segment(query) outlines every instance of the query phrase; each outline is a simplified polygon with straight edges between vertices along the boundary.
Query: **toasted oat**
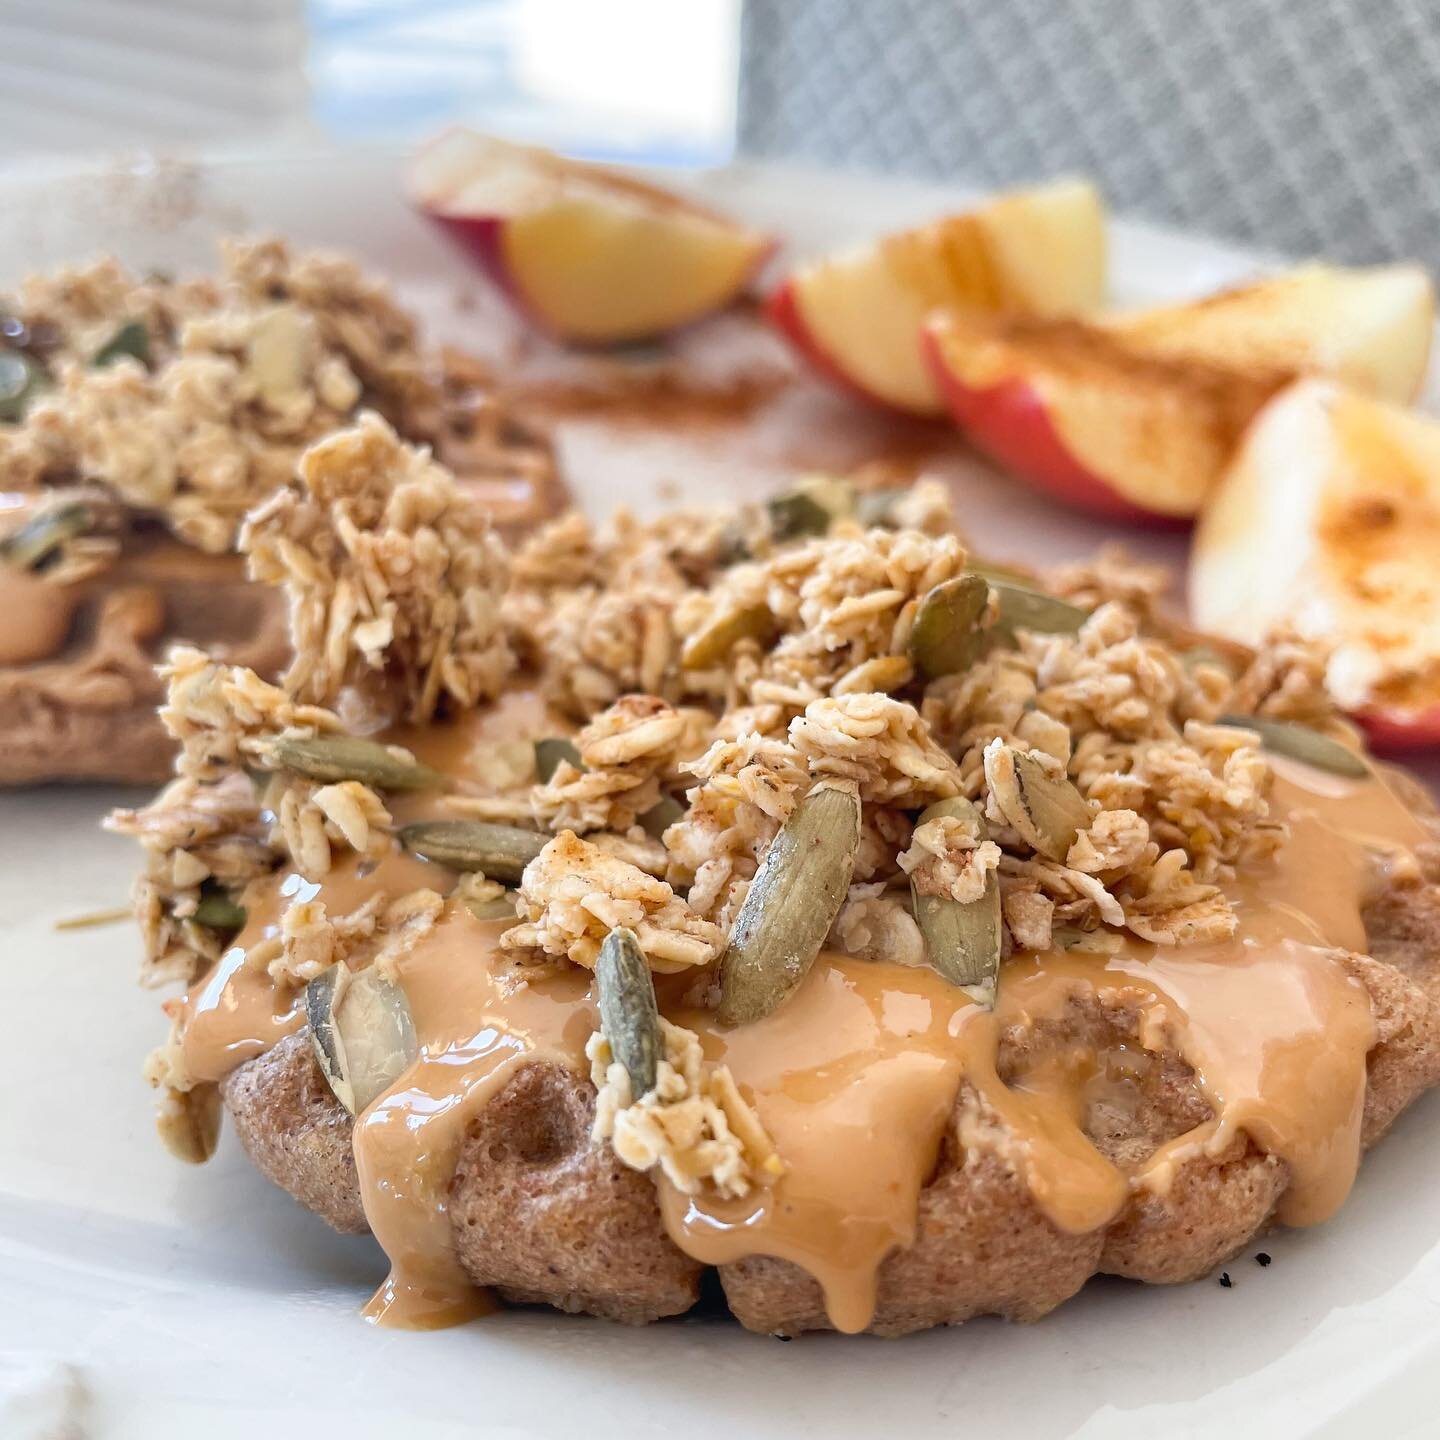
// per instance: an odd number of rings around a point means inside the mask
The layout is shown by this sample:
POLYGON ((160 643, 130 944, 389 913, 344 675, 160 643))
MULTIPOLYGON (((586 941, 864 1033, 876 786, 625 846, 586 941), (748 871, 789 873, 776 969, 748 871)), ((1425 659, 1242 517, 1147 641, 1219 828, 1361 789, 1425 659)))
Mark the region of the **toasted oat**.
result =
POLYGON ((272 841, 287 854, 294 867, 310 882, 319 882, 330 872, 335 848, 344 846, 375 861, 394 851, 396 842, 390 832, 391 816, 379 793, 355 780, 325 786, 278 773, 268 782, 264 796, 265 810, 276 817, 272 841))
POLYGON ((863 801, 912 810, 961 792, 961 774, 953 759, 934 742, 919 714, 908 704, 878 693, 861 693, 824 698, 811 703, 790 726, 791 740, 813 776, 856 781, 863 801))
POLYGON ((827 939, 830 948, 871 960, 884 961, 916 967, 928 964, 926 944, 913 914, 908 894, 888 890, 885 882, 872 881, 852 885, 827 939))

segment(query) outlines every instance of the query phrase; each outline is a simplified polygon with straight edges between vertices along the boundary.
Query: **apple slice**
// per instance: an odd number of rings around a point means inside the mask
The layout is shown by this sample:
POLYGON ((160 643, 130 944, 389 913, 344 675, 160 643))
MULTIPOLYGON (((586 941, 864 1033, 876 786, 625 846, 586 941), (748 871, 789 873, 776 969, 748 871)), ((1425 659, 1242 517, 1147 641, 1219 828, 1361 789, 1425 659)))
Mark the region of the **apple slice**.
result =
POLYGON ((1190 600, 1193 619, 1202 629, 1254 645, 1279 624, 1334 646, 1326 677, 1333 697, 1366 727, 1377 747, 1410 748, 1440 743, 1440 422, 1320 380, 1300 380, 1270 401, 1260 413, 1218 484, 1196 528, 1190 566, 1190 600))
POLYGON ((1105 219, 1101 198, 1088 182, 1068 180, 999 197, 974 211, 950 216, 918 228, 891 234, 872 244, 799 267, 788 276, 767 302, 771 320, 799 352, 829 378, 872 400, 918 414, 943 414, 943 400, 925 363, 917 339, 923 319, 934 309, 960 306, 1051 315, 1072 314, 1099 306, 1104 295, 1105 219))
POLYGON ((1434 330, 1435 301, 1433 284, 1424 268, 1407 264, 1347 269, 1312 262, 1284 274, 1187 303, 1118 315, 1107 323, 1131 344, 1151 356, 1204 362, 1246 372, 1294 375, 1310 373, 1328 376, 1362 392, 1401 403, 1414 401, 1423 383, 1434 330))
POLYGON ((561 339, 591 345, 652 338, 728 305, 750 283, 773 249, 773 239, 678 195, 610 169, 456 129, 431 142, 415 159, 409 179, 413 203, 483 263, 492 278, 525 314, 561 339))
POLYGON ((1111 518, 1183 520, 1196 514, 1251 419, 1268 398, 1303 373, 1323 373, 1391 398, 1411 398, 1423 380, 1434 316, 1433 292, 1425 272, 1409 265, 1356 271, 1311 266, 1199 301, 1086 322, 956 312, 932 317, 926 327, 929 358, 951 412, 975 444, 1009 468, 1065 501, 1111 518))

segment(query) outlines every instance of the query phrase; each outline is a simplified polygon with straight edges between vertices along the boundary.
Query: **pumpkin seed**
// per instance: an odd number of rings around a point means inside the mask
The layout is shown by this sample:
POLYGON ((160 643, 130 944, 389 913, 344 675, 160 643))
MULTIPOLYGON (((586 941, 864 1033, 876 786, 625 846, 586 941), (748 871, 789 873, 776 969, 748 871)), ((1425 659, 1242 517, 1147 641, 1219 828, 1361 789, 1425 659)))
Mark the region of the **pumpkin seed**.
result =
POLYGON ((579 771, 585 770, 579 751, 572 741, 563 737, 549 737, 534 741, 535 768, 540 783, 548 783, 561 762, 566 761, 579 771))
POLYGON ((121 325, 101 347, 94 352, 91 363, 94 367, 102 368, 123 357, 134 358, 148 367, 150 360, 150 336, 147 326, 141 321, 130 321, 121 325))
POLYGON ((983 577, 992 583, 1001 582, 1013 584, 1025 589, 1033 590, 1035 586, 1034 573, 1018 567, 1005 565, 998 562, 982 560, 972 556, 967 567, 970 571, 983 577))
POLYGON ((939 584, 926 593, 917 607, 908 643, 908 654, 917 671, 928 679, 961 672, 969 668, 979 656, 984 642, 982 625, 989 603, 990 584, 977 575, 965 574, 939 584))
POLYGON ((12 532, 0 539, 0 561, 19 569, 31 571, 39 569, 66 542, 84 533, 92 525, 93 517, 90 507, 81 502, 71 502, 50 507, 37 513, 12 532))
POLYGON ((550 837, 542 833, 504 825, 477 821, 455 820, 419 822, 402 827, 399 834, 402 844, 409 850, 425 859, 458 871, 481 871, 490 879, 511 884, 519 882, 525 868, 539 853, 550 837))
POLYGON ((1264 748, 1325 771, 1353 778, 1365 778, 1371 773, 1369 766, 1360 754, 1322 733, 1304 725, 1270 718, 1227 714, 1219 717, 1219 724, 1252 730, 1259 734, 1264 748))
POLYGON ((857 491, 854 502, 854 514, 857 521, 865 528, 895 528, 895 507, 908 493, 908 486, 887 486, 857 491))
POLYGON ((204 927, 221 931, 237 931, 243 928, 247 917, 246 910, 221 891, 216 890, 202 895, 191 918, 204 927))
POLYGON ((724 661, 736 644, 745 639, 755 639, 767 644, 776 634, 776 622, 767 606, 757 605, 726 613, 713 619, 687 639, 681 653, 681 665, 688 669, 708 669, 724 661))
POLYGON ((662 1040, 653 981, 646 958, 634 933, 625 927, 610 930, 596 960, 595 979, 602 1031, 615 1060, 623 1065, 630 1079, 632 1097, 637 1100, 655 1087, 662 1040))
POLYGON ((725 525, 716 542, 715 562, 722 569, 753 557, 748 538, 744 527, 735 519, 725 525))
POLYGON ((381 976, 374 967, 353 973, 343 962, 330 967, 306 986, 306 1008, 313 1048, 329 1086, 350 1114, 358 1115, 383 1091, 389 1088, 418 1055, 418 1044, 405 992, 381 976))
POLYGON ((860 803, 854 792, 824 786, 811 791, 797 806, 768 849, 748 891, 721 961, 719 1017, 724 1024, 737 1025, 760 1019, 781 1004, 807 974, 846 896, 860 839, 860 803))
POLYGON ((766 504, 773 538, 781 542, 799 538, 825 535, 836 521, 851 516, 856 502, 854 488, 847 482, 829 477, 815 476, 800 481, 789 490, 771 498, 766 504))
POLYGON ((0 423, 18 424, 23 420, 30 405, 47 384, 48 378, 42 366, 30 356, 19 351, 0 350, 0 423))
POLYGON ((992 631, 997 635, 1013 642, 1017 631, 1023 630, 1041 633, 1075 634, 1090 616, 1087 610, 1023 584, 997 577, 989 577, 989 584, 997 599, 997 617, 992 631))
POLYGON ((280 737, 267 748, 268 758, 277 766, 307 778, 327 783, 354 780, 380 789, 397 790, 418 790, 440 788, 448 783, 446 777, 411 757, 407 758, 377 741, 345 735, 318 735, 312 736, 280 737))
MULTIPOLYGON (((934 969, 985 1008, 993 1008, 1003 939, 999 877, 993 870, 987 876, 985 890, 978 899, 964 903, 947 896, 920 893, 912 879, 912 907, 934 969)), ((916 826, 947 815, 968 821, 982 840, 986 838, 985 825, 976 806, 957 796, 932 805, 921 813, 916 826)))
POLYGON ((1092 818, 1089 803, 1057 766, 1053 770, 1034 754, 1005 744, 992 744, 984 751, 984 766, 989 789, 1006 820, 1032 849, 1052 860, 1063 861, 1081 829, 1087 828, 1092 818))
POLYGON ((638 823, 651 838, 659 841, 663 836, 665 830, 683 818, 687 812, 686 807, 669 794, 663 796, 651 809, 639 817, 638 823))

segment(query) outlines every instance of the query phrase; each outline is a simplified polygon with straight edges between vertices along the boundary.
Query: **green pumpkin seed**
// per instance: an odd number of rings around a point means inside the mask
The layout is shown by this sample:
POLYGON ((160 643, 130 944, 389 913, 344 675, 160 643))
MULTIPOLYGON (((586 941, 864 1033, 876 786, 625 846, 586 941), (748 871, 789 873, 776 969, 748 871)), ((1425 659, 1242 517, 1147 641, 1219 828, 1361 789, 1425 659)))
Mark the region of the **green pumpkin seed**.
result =
POLYGON ((14 531, 0 539, 0 561, 16 568, 29 571, 38 570, 66 542, 86 532, 94 521, 90 507, 80 502, 71 502, 50 507, 34 515, 14 531))
POLYGON ((585 770, 579 751, 570 739, 562 737, 550 737, 534 741, 534 752, 536 772, 540 783, 548 783, 562 761, 566 761, 579 771, 585 770))
POLYGON ((736 644, 745 639, 755 639, 766 645, 776 635, 776 622, 767 606, 757 605, 722 615, 710 622, 688 638, 682 650, 681 665, 687 669, 707 669, 722 663, 736 644))
POLYGON ((1370 767, 1359 753, 1316 730, 1300 724, 1268 718, 1227 714, 1219 717, 1218 724, 1253 730, 1260 736, 1264 748, 1324 771, 1352 778, 1365 778, 1371 773, 1370 767))
POLYGON ((19 424, 24 418, 31 404, 48 383, 48 377, 42 366, 30 356, 18 351, 0 350, 0 423, 19 424))
POLYGON ((971 557, 967 568, 973 573, 978 574, 992 583, 1001 582, 1007 583, 1029 590, 1035 590, 1035 578, 1033 572, 1028 572, 1020 568, 971 557))
POLYGON ((854 497, 854 517, 864 528, 895 528, 895 507, 909 492, 906 486, 888 486, 858 491, 854 497))
POLYGON ((233 932, 241 930, 246 923, 247 911, 222 892, 217 890, 202 895, 191 918, 200 925, 219 931, 233 932))
POLYGON ((1013 642, 1017 631, 1059 634, 1076 634, 1090 616, 1087 610, 1028 586, 1000 578, 991 577, 988 584, 997 597, 997 616, 993 631, 997 636, 1013 642))
POLYGON ((632 1098, 638 1099, 655 1088, 658 1063, 663 1047, 653 980, 646 958, 633 931, 625 928, 611 929, 602 945, 595 965, 595 980, 602 1032, 616 1061, 623 1065, 630 1079, 632 1098))
POLYGON ((965 574, 939 584, 926 593, 917 607, 908 643, 908 655, 916 669, 926 680, 966 671, 980 655, 984 642, 983 622, 989 603, 990 584, 977 575, 965 574))
POLYGON ((752 558, 753 556, 745 529, 738 521, 732 520, 725 525, 716 542, 715 553, 715 563, 722 569, 752 558))
MULTIPOLYGON (((1003 934, 998 874, 989 872, 984 893, 974 901, 962 902, 950 897, 920 893, 912 880, 912 908, 923 937, 933 969, 984 1007, 993 1007, 1002 949, 1003 934)), ((983 841, 987 830, 976 806, 959 796, 930 806, 919 817, 916 827, 939 817, 952 816, 971 823, 983 841)))
POLYGON ((509 884, 518 883, 525 869, 550 839, 549 835, 516 827, 477 821, 456 820, 418 822, 401 828, 399 836, 405 848, 425 859, 457 871, 482 871, 487 878, 509 884))
POLYGON ((766 504, 773 538, 782 542, 800 538, 826 535, 837 520, 848 518, 855 509, 855 489, 847 482, 829 477, 817 476, 802 480, 789 490, 771 498, 766 504))
POLYGON ((1032 753, 1006 745, 991 745, 984 751, 984 767, 990 791, 1006 820, 1034 850, 1052 860, 1063 861, 1081 830, 1089 825, 1092 817, 1089 804, 1071 781, 1057 770, 1053 771, 1032 753))
POLYGON ((267 747, 267 757, 275 766, 323 783, 336 783, 353 780, 384 790, 418 790, 442 788, 448 784, 447 777, 411 758, 404 758, 385 745, 373 740, 343 735, 281 737, 267 747))
POLYGON ((760 1019, 780 1005, 808 973, 845 898, 850 881, 860 834, 860 803, 855 793, 826 786, 813 790, 799 804, 768 849, 738 915, 721 962, 719 1017, 724 1024, 737 1025, 760 1019))
POLYGON ((640 816, 638 822, 644 831, 655 840, 661 840, 666 829, 684 818, 687 812, 686 807, 670 795, 664 795, 651 809, 640 816))
POLYGON ((119 327, 112 335, 92 356, 91 364, 95 367, 102 368, 123 357, 133 358, 148 367, 150 360, 150 337, 148 329, 144 323, 139 321, 129 321, 119 327))
POLYGON ((332 966, 306 986, 306 1008, 314 1051, 330 1088, 351 1115, 358 1115, 380 1094, 391 1086, 418 1055, 418 1042, 405 992, 384 978, 373 967, 354 973, 344 963, 332 966))

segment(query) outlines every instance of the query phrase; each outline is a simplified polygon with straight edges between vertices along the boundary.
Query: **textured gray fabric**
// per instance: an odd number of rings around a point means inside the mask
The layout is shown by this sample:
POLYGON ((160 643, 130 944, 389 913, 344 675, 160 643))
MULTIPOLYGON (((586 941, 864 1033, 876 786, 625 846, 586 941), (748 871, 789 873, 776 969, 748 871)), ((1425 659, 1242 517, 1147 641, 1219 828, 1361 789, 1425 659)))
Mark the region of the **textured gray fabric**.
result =
POLYGON ((1298 254, 1319 253, 1350 261, 1414 257, 1440 270, 1440 187, 1432 177, 1440 148, 1440 0, 746 0, 742 53, 740 148, 748 155, 795 157, 863 169, 931 174, 997 184, 1077 171, 1097 178, 1115 208, 1298 254))

